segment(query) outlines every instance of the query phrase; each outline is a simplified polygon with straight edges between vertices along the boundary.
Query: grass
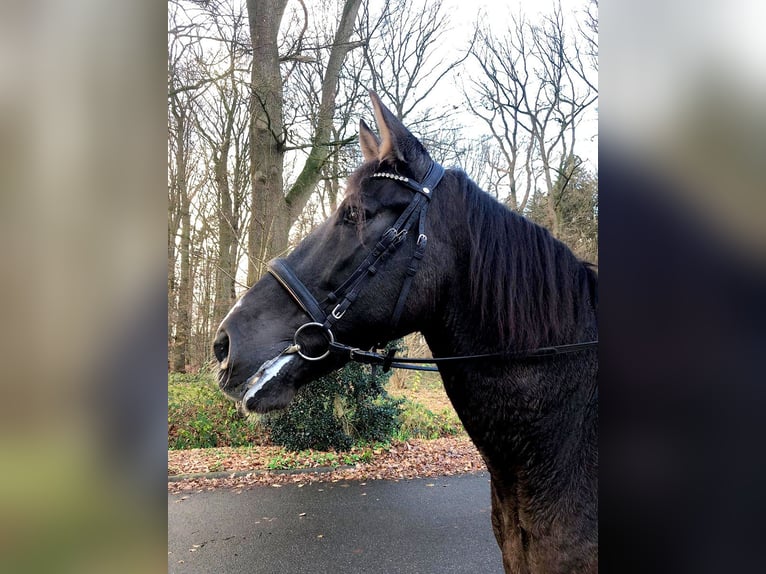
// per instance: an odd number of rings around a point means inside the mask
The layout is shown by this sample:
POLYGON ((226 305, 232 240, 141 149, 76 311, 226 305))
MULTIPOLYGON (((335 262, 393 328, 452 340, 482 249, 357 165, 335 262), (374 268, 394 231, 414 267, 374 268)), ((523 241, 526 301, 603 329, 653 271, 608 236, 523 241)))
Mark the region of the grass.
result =
POLYGON ((462 425, 454 410, 450 408, 444 408, 436 414, 420 403, 406 399, 400 417, 400 426, 395 438, 404 441, 414 438, 435 439, 447 436, 454 436, 465 432, 462 425))
POLYGON ((354 447, 348 452, 340 453, 309 450, 294 452, 285 450, 270 458, 266 467, 271 470, 277 470, 324 466, 335 467, 343 465, 372 462, 374 455, 390 448, 389 444, 376 443, 375 445, 354 447))
POLYGON ((407 440, 411 438, 422 438, 431 440, 446 436, 465 435, 464 429, 445 391, 439 374, 432 372, 419 372, 415 371, 399 378, 396 385, 388 388, 388 392, 391 396, 404 399, 403 410, 400 419, 400 427, 396 438, 400 440, 407 440))
POLYGON ((440 412, 446 409, 455 412, 445 391, 439 373, 429 372, 406 371, 403 377, 400 373, 396 378, 392 377, 392 384, 388 385, 387 390, 391 396, 403 398, 421 404, 432 412, 440 412))
MULTIPOLYGON (((241 417, 233 402, 222 396, 212 374, 170 374, 168 381, 168 443, 170 449, 206 448, 228 446, 269 445, 269 437, 258 417, 241 417)), ((393 396, 405 399, 399 421, 399 428, 391 439, 402 441, 417 438, 431 439, 464 434, 463 428, 443 389, 438 374, 417 372, 399 378, 396 385, 389 385, 388 392, 393 396)), ((309 462, 318 466, 333 466, 363 462, 372 458, 375 450, 383 447, 379 443, 375 445, 358 445, 346 453, 311 451, 296 453, 285 452, 275 456, 269 462, 269 469, 296 468, 292 465, 309 457, 309 462)))

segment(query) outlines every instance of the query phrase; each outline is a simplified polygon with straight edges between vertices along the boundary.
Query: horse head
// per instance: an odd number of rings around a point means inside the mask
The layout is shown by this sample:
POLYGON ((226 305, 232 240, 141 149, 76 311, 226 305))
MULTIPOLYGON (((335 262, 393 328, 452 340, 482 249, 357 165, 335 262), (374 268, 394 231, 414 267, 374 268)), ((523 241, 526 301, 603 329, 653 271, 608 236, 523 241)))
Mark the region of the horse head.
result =
POLYGON ((375 135, 363 120, 360 124, 360 143, 365 163, 348 178, 346 196, 333 215, 314 230, 285 259, 271 262, 270 271, 239 299, 221 323, 212 349, 219 362, 218 384, 227 396, 242 403, 246 411, 263 412, 286 407, 300 387, 344 365, 350 357, 331 351, 334 340, 363 350, 419 329, 419 323, 435 311, 441 287, 439 269, 444 269, 449 252, 434 248, 439 238, 428 239, 433 230, 425 216, 432 192, 444 172, 440 165, 434 163, 420 141, 370 92, 380 136, 375 135))

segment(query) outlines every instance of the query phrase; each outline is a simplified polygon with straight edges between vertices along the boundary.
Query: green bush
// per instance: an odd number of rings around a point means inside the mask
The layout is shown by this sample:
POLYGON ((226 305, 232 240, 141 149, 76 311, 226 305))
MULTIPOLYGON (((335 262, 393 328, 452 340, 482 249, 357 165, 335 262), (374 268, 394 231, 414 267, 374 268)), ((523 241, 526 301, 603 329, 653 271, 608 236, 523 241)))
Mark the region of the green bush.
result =
POLYGON ((462 424, 450 408, 435 414, 420 403, 389 397, 383 387, 390 375, 378 371, 372 377, 368 367, 353 364, 308 385, 300 390, 289 409, 272 415, 244 417, 238 413, 235 404, 221 393, 212 374, 168 374, 168 434, 169 448, 178 449, 257 445, 272 442, 294 451, 309 449, 347 451, 356 444, 387 443, 393 438, 404 440, 415 438, 433 439, 463 433, 462 424))
POLYGON ((354 362, 342 369, 304 386, 297 394, 290 406, 283 412, 267 416, 264 420, 274 443, 296 451, 309 449, 347 451, 355 444, 388 441, 397 430, 401 400, 389 397, 382 386, 391 375, 377 370, 371 374, 369 370, 354 362))
POLYGON ((168 395, 168 444, 170 449, 181 449, 229 446, 245 446, 264 442, 265 434, 261 424, 255 418, 244 418, 238 413, 234 402, 229 400, 220 392, 213 376, 208 374, 174 374, 169 374, 168 395))

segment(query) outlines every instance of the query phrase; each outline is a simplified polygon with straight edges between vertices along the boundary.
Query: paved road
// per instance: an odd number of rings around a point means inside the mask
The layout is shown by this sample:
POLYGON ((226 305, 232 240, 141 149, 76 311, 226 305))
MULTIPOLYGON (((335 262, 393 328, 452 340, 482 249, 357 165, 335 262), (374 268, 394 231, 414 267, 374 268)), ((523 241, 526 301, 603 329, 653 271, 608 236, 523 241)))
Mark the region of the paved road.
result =
POLYGON ((302 486, 259 487, 239 492, 221 489, 212 492, 168 495, 168 565, 170 574, 238 574, 502 574, 501 557, 491 530, 489 480, 487 472, 469 475, 402 481, 381 481, 316 484, 302 486))

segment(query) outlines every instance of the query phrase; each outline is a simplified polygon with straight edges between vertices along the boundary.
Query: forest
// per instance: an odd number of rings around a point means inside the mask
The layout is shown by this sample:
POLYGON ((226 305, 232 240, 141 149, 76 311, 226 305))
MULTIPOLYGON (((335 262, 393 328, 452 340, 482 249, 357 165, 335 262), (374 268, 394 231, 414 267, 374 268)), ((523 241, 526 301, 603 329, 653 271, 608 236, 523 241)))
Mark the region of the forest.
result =
POLYGON ((425 144, 432 156, 446 167, 461 169, 507 207, 546 227, 583 259, 598 263, 598 176, 595 152, 598 99, 598 1, 575 4, 551 3, 542 13, 507 8, 500 16, 489 7, 467 8, 442 0, 171 0, 168 5, 168 208, 167 263, 169 372, 192 373, 211 367, 210 345, 218 325, 235 300, 264 273, 266 262, 285 253, 331 213, 343 197, 345 177, 361 163, 358 135, 359 120, 373 121, 367 91, 373 89, 425 144))

